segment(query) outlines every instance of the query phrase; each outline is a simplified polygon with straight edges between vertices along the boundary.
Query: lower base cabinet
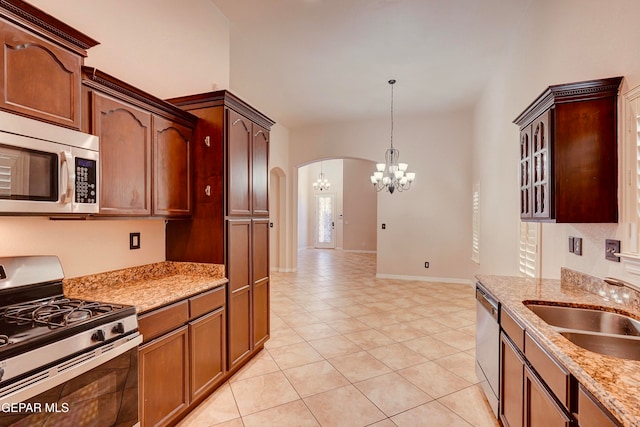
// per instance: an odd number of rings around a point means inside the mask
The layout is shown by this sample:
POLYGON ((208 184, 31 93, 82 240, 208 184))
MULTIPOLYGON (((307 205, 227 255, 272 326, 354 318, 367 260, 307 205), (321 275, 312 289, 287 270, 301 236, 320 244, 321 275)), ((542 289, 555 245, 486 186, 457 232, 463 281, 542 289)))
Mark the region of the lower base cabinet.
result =
POLYGON ((168 306, 144 314, 139 317, 139 329, 143 336, 143 342, 139 350, 139 396, 141 427, 172 425, 192 408, 198 404, 225 379, 227 373, 226 358, 226 338, 225 285, 168 306))
POLYGON ((139 386, 140 416, 143 426, 167 425, 189 406, 188 373, 189 368, 188 357, 188 328, 184 326, 140 347, 139 354, 139 386))
POLYGON ((524 373, 524 404, 525 426, 534 427, 560 427, 562 426, 567 427, 573 425, 573 420, 571 416, 566 414, 565 409, 558 404, 555 398, 528 365, 524 373))
POLYGON ((500 375, 500 419, 505 427, 522 427, 524 422, 523 416, 524 414, 523 408, 524 372, 525 361, 506 335, 502 333, 500 339, 500 352, 501 356, 500 375))

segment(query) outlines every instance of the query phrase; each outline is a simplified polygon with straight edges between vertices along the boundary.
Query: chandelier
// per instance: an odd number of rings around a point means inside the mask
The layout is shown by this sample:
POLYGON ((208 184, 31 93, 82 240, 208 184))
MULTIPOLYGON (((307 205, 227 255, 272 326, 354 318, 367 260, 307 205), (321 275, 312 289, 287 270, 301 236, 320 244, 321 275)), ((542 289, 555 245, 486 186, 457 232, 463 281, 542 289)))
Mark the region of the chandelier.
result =
POLYGON ((313 183, 313 186, 314 190, 321 190, 319 191, 327 190, 330 188, 330 184, 328 180, 325 178, 325 174, 323 172, 322 166, 323 164, 321 160, 321 170, 318 178, 316 182, 313 183))
POLYGON ((376 170, 370 178, 371 182, 378 192, 385 189, 391 194, 396 190, 400 191, 408 190, 415 178, 415 173, 411 172, 407 172, 408 163, 399 163, 399 150, 393 147, 393 86, 397 81, 392 79, 387 82, 391 85, 391 141, 390 148, 386 150, 385 157, 385 163, 376 163, 376 170))

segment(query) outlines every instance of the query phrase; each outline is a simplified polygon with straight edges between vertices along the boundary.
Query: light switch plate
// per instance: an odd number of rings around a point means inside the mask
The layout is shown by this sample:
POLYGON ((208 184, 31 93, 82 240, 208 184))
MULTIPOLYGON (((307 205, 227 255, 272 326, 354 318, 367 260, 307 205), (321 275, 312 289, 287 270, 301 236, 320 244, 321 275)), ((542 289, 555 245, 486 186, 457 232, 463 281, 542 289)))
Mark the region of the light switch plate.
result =
POLYGON ((140 235, 139 231, 134 233, 130 233, 130 250, 136 249, 140 249, 141 245, 140 240, 140 235))
POLYGON ((620 253, 620 240, 606 239, 605 242, 605 259, 616 262, 620 262, 620 257, 615 255, 616 253, 620 253))
POLYGON ((574 237, 574 254, 580 256, 582 255, 582 238, 576 237, 574 237))
POLYGON ((569 251, 570 253, 574 253, 575 249, 574 237, 569 237, 568 240, 568 245, 569 251))

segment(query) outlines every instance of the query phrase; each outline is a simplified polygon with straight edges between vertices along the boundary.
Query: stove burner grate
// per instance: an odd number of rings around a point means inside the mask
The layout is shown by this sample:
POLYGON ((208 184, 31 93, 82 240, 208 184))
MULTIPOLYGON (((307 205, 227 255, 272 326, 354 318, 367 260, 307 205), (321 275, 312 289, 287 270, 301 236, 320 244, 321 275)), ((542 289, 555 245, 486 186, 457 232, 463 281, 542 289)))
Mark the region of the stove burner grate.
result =
POLYGON ((56 298, 44 301, 36 301, 19 304, 7 307, 4 311, 3 317, 8 323, 23 324, 34 324, 45 325, 52 329, 71 325, 75 323, 81 322, 96 316, 116 310, 115 305, 62 298, 56 298))
POLYGON ((7 335, 0 335, 0 347, 2 347, 9 344, 10 343, 9 338, 7 335))

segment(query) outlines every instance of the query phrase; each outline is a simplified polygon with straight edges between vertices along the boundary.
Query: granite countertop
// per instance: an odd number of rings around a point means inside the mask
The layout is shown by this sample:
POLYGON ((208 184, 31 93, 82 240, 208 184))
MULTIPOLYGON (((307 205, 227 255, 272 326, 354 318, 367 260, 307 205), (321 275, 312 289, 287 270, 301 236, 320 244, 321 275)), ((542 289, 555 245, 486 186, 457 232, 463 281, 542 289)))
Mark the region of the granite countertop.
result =
POLYGON ((69 297, 97 301, 131 305, 135 306, 139 315, 149 311, 172 303, 220 286, 229 281, 225 276, 224 265, 167 261, 163 262, 63 280, 64 294, 69 297))
POLYGON ((611 286, 602 280, 563 268, 560 280, 482 275, 476 277, 510 312, 514 314, 527 331, 552 355, 625 426, 640 426, 640 361, 616 358, 588 351, 570 342, 525 306, 522 302, 533 301, 553 302, 557 305, 570 305, 590 306, 594 308, 604 308, 640 319, 640 292, 630 289, 611 286))

